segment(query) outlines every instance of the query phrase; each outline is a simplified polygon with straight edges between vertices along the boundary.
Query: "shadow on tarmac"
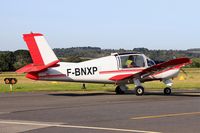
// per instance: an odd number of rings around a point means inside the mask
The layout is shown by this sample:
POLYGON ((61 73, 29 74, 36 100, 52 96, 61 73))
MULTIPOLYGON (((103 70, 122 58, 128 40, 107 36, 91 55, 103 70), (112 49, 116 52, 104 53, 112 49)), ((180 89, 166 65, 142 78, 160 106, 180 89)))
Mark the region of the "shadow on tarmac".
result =
POLYGON ((164 93, 160 92, 147 92, 143 95, 150 96, 166 96, 171 97, 169 96, 174 96, 181 97, 179 96, 186 97, 200 97, 200 92, 173 92, 169 95, 165 95, 164 93))
MULTIPOLYGON (((184 91, 176 92, 172 92, 171 95, 166 95, 162 92, 156 91, 158 92, 152 92, 148 91, 150 92, 145 92, 143 96, 167 96, 171 97, 169 96, 186 97, 200 97, 200 91, 184 91)), ((47 95, 58 96, 69 96, 73 97, 88 96, 94 96, 109 95, 116 95, 115 92, 84 92, 80 93, 76 92, 68 92, 70 93, 65 92, 63 93, 52 93, 47 95)), ((132 91, 128 91, 128 92, 124 94, 119 94, 122 95, 134 95, 136 94, 132 91)))
POLYGON ((89 92, 91 93, 79 93, 73 92, 75 93, 61 93, 49 94, 47 95, 58 96, 73 96, 71 97, 80 96, 94 96, 107 95, 114 95, 116 94, 109 93, 105 93, 107 92, 103 93, 99 92, 100 93, 94 92, 96 93, 89 92))

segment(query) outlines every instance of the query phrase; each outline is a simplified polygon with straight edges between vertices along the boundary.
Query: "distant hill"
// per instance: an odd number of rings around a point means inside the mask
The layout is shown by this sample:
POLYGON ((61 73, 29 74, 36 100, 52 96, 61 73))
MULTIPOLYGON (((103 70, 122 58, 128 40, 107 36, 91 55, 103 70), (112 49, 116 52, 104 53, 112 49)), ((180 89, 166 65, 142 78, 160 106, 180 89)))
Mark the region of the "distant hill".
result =
POLYGON ((187 52, 189 53, 200 54, 200 48, 196 48, 192 49, 188 49, 187 52))
POLYGON ((119 49, 102 49, 98 47, 73 47, 71 48, 57 48, 53 49, 56 55, 59 57, 78 56, 78 57, 87 58, 96 58, 106 56, 111 54, 109 53, 116 53, 133 52, 137 52, 142 53, 146 55, 155 60, 160 61, 164 61, 175 58, 176 57, 183 57, 196 58, 200 58, 200 48, 198 49, 179 50, 150 50, 146 48, 135 48, 131 50, 119 49))
MULTIPOLYGON (((180 57, 187 57, 192 58, 193 62, 193 64, 189 67, 200 67, 200 48, 184 50, 150 50, 146 48, 135 48, 131 50, 119 49, 102 49, 98 47, 93 47, 87 46, 89 47, 81 47, 61 48, 57 48, 53 49, 55 53, 61 61, 72 62, 79 62, 87 60, 101 57, 110 55, 112 53, 118 53, 137 52, 142 53, 149 57, 157 62, 161 62, 180 57)), ((29 51, 27 50, 18 50, 16 51, 0 51, 0 71, 13 71, 32 62, 29 51)))

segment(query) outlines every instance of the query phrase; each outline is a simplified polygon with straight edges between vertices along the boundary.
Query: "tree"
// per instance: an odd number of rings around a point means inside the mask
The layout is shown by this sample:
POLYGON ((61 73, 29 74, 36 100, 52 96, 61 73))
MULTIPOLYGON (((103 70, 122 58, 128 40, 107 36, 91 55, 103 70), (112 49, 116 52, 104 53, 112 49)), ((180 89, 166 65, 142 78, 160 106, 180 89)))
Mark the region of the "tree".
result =
POLYGON ((14 69, 15 70, 16 70, 26 65, 31 63, 32 61, 29 51, 25 50, 18 50, 14 52, 15 60, 14 65, 13 63, 14 69))
POLYGON ((4 52, 0 54, 0 71, 6 71, 13 70, 14 67, 13 66, 15 59, 15 55, 14 57, 13 52, 4 52))

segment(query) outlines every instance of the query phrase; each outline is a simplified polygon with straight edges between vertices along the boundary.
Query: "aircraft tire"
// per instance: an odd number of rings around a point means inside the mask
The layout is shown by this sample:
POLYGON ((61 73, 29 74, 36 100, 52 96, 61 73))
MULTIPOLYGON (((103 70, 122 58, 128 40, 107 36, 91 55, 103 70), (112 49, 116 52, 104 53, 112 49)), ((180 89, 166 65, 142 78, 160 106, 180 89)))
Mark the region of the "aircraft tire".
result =
POLYGON ((141 86, 137 86, 135 89, 135 94, 138 96, 140 96, 144 94, 144 88, 141 86))
POLYGON ((122 90, 121 90, 120 86, 117 86, 115 90, 115 91, 117 95, 122 94, 126 93, 122 90))
POLYGON ((171 93, 171 88, 167 87, 165 88, 164 89, 164 94, 166 95, 170 95, 171 93))

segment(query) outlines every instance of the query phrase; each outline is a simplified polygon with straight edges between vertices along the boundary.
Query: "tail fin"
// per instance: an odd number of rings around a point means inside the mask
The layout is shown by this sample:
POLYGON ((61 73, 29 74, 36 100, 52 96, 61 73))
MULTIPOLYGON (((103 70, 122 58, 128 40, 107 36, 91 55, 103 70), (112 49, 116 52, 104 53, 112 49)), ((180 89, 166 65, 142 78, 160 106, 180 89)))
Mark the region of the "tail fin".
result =
POLYGON ((44 34, 36 33, 31 33, 29 34, 25 34, 24 33, 23 38, 27 45, 31 55, 33 62, 33 64, 30 64, 16 71, 16 72, 20 73, 27 72, 27 73, 32 72, 37 72, 52 66, 56 65, 59 61, 52 49, 49 46, 46 40, 43 35, 44 34))
POLYGON ((38 33, 32 33, 28 34, 24 34, 23 37, 23 38, 27 45, 29 49, 34 65, 46 65, 53 62, 58 60, 58 59, 52 50, 49 46, 46 40, 42 34, 38 33))

